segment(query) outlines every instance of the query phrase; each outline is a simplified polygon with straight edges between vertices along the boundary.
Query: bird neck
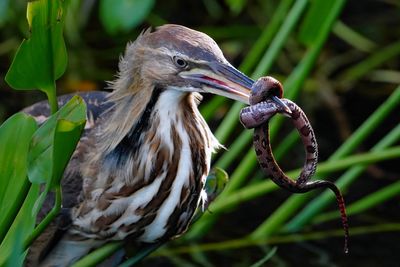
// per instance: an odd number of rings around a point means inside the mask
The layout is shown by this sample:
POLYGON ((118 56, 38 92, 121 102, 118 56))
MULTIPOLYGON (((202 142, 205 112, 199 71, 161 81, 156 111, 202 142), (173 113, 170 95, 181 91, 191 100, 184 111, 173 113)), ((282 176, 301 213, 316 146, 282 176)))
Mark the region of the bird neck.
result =
MULTIPOLYGON (((132 156, 137 153, 139 149, 143 144, 143 135, 155 124, 159 123, 159 120, 156 119, 154 115, 156 111, 156 105, 163 91, 162 89, 154 89, 149 100, 146 105, 142 105, 143 109, 141 110, 140 115, 136 117, 136 121, 131 125, 131 127, 127 133, 119 135, 115 131, 108 132, 104 135, 111 136, 123 136, 118 143, 115 140, 116 145, 110 152, 106 153, 108 157, 113 158, 118 166, 122 165, 126 161, 127 157, 132 156)), ((119 113, 118 117, 129 116, 129 114, 123 114, 119 113)), ((138 106, 141 104, 137 103, 135 104, 138 106)), ((114 128, 118 130, 118 127, 114 128)))
POLYGON ((211 152, 219 145, 197 108, 201 96, 196 93, 189 93, 171 89, 154 88, 149 97, 137 95, 127 96, 118 100, 114 103, 114 107, 105 124, 106 126, 98 135, 100 139, 99 155, 104 155, 110 169, 121 169, 122 166, 133 160, 137 160, 141 153, 148 153, 147 148, 143 149, 144 144, 156 150, 161 146, 169 150, 171 154, 174 149, 172 145, 174 142, 174 132, 179 135, 177 138, 184 136, 195 139, 200 143, 203 148, 207 147, 211 152))

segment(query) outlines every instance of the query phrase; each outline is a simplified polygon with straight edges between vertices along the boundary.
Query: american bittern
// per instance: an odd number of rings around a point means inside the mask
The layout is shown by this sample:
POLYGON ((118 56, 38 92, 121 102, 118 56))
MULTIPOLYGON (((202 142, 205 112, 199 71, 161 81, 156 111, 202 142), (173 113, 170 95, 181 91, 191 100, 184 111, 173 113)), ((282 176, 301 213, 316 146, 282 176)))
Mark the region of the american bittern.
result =
MULTIPOLYGON (((133 240, 150 243, 168 240, 185 232, 197 207, 206 201, 204 183, 210 168, 211 153, 220 146, 196 107, 201 99, 199 93, 213 93, 247 103, 253 81, 233 67, 224 57, 218 45, 206 34, 179 25, 164 25, 153 32, 145 31, 132 43, 127 46, 125 54, 120 60, 118 78, 110 84, 113 90, 110 94, 102 92, 81 94, 88 106, 88 120, 85 131, 71 160, 62 181, 63 201, 63 211, 31 247, 31 263, 37 264, 37 259, 45 266, 62 266, 69 265, 93 249, 111 240, 133 240)), ((49 114, 47 103, 39 103, 24 110, 41 121, 49 114)), ((43 217, 53 204, 50 196, 39 217, 43 217)), ((71 97, 65 96, 60 98, 60 103, 64 103, 71 97)))

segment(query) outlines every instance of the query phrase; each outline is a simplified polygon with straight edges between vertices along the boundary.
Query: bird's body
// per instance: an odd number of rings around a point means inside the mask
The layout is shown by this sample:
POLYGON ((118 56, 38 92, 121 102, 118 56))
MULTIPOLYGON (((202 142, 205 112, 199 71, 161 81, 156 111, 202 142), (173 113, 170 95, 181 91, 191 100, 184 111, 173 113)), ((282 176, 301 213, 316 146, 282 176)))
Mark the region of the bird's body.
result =
MULTIPOLYGON (((134 236, 136 240, 146 242, 153 242, 168 238, 181 233, 185 230, 201 198, 205 179, 208 174, 211 154, 218 144, 215 140, 207 125, 198 113, 196 101, 192 94, 182 94, 178 92, 165 90, 151 102, 147 105, 137 124, 121 141, 117 146, 108 153, 103 153, 102 146, 93 146, 89 148, 85 161, 88 162, 81 171, 83 178, 83 200, 72 212, 72 226, 69 233, 90 238, 113 240, 121 240, 129 236, 134 236), (171 102, 171 97, 180 99, 176 102, 171 102)), ((96 130, 93 134, 97 137, 106 135, 105 131, 110 129, 105 128, 96 130)))
MULTIPOLYGON (((45 266, 65 266, 71 264, 92 249, 110 240, 131 240, 150 243, 165 241, 183 233, 187 228, 199 204, 205 201, 204 183, 210 168, 211 154, 219 145, 197 108, 200 98, 199 92, 216 93, 246 102, 252 81, 232 67, 226 60, 215 42, 205 34, 178 25, 166 25, 153 32, 146 31, 133 43, 128 45, 125 55, 120 62, 118 79, 111 84, 113 91, 109 93, 89 93, 81 95, 88 105, 88 121, 83 135, 65 173, 62 183, 63 199, 63 211, 31 248, 31 255, 44 259, 41 264, 45 266), (44 253, 49 246, 53 248, 48 254, 44 253), (53 233, 61 233, 54 237, 53 233)), ((46 107, 41 103, 24 110, 36 117, 39 122, 46 118, 46 107)), ((43 217, 52 205, 51 194, 39 217, 43 217)), ((68 96, 59 100, 65 102, 68 96)))
MULTIPOLYGON (((138 241, 151 243, 166 240, 185 231, 200 201, 206 201, 203 190, 205 179, 209 170, 211 153, 219 145, 206 123, 198 113, 196 93, 182 94, 175 106, 171 104, 171 97, 179 97, 175 91, 165 91, 160 93, 155 103, 147 106, 140 120, 143 124, 137 124, 132 134, 126 136, 117 147, 108 154, 99 153, 99 139, 104 133, 103 125, 111 123, 109 114, 114 106, 107 102, 107 95, 98 93, 94 95, 86 94, 82 95, 89 107, 88 112, 88 126, 68 168, 63 183, 63 207, 72 209, 70 215, 71 222, 64 236, 64 243, 59 243, 59 250, 70 250, 78 244, 86 244, 81 248, 86 252, 108 240, 122 240, 128 237, 138 241), (157 123, 147 125, 150 120, 157 123), (71 191, 71 184, 75 185, 71 191)), ((39 109, 39 106, 32 106, 32 111, 39 109)), ((61 99, 66 101, 69 97, 61 99)), ((41 117, 37 114, 39 122, 41 117)))

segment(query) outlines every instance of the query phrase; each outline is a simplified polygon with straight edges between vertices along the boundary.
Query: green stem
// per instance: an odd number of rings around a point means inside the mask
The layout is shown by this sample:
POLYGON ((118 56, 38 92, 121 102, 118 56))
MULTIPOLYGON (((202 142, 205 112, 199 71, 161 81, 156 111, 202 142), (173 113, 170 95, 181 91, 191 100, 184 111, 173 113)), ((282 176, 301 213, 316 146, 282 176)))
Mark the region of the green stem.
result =
POLYGON ((300 140, 300 136, 296 129, 292 131, 292 132, 287 135, 284 139, 278 146, 275 150, 274 155, 275 159, 278 161, 283 158, 290 149, 300 140))
POLYGON ((400 104, 400 85, 393 92, 387 100, 371 115, 368 118, 351 136, 337 151, 330 157, 330 160, 338 159, 352 152, 379 126, 392 110, 400 104))
MULTIPOLYGON (((338 2, 332 12, 331 17, 327 19, 322 30, 323 33, 318 37, 315 43, 307 53, 301 62, 295 69, 284 84, 284 88, 286 88, 286 97, 292 99, 296 98, 300 91, 302 86, 304 83, 306 78, 311 71, 318 56, 328 36, 334 19, 338 14, 344 2, 338 2)), ((270 137, 272 141, 276 138, 280 131, 281 126, 283 122, 283 117, 279 117, 271 121, 270 126, 270 137)), ((303 12, 303 6, 297 3, 289 13, 298 16, 303 12)), ((284 29, 278 33, 277 38, 283 43, 286 39, 287 30, 284 29)), ((249 154, 253 149, 251 148, 243 161, 247 162, 255 157, 249 154)), ((258 65, 269 64, 271 58, 272 61, 272 56, 265 57, 269 59, 264 62, 258 65)), ((252 168, 247 167, 248 173, 243 173, 246 177, 252 168)), ((248 141, 251 141, 251 135, 247 135, 248 141)), ((292 27, 292 22, 286 27, 292 27)), ((226 165, 232 162, 226 161, 226 165)), ((235 113, 240 111, 235 109, 235 113)), ((279 45, 271 45, 272 46, 276 47, 279 45)), ((236 108, 236 102, 233 108, 236 108)), ((244 143, 244 142, 241 138, 241 142, 244 143)), ((266 53, 268 54, 270 50, 266 53)), ((223 130, 225 131, 225 126, 223 130)))
MULTIPOLYGON (((321 211, 324 208, 331 202, 334 200, 329 192, 325 192, 317 198, 312 201, 294 218, 289 222, 285 228, 288 231, 294 231, 298 230, 302 227, 321 211)), ((371 149, 372 153, 380 153, 386 149, 390 146, 396 143, 400 138, 400 125, 391 130, 389 134, 388 134, 371 149)), ((341 176, 337 181, 337 185, 342 188, 346 188, 365 170, 367 166, 354 166, 341 176)))
POLYGON ((206 121, 208 121, 213 118, 214 115, 216 110, 227 102, 225 98, 221 96, 215 95, 212 99, 203 105, 200 106, 200 111, 203 117, 206 121))
POLYGON ((46 228, 57 215, 61 209, 62 199, 61 187, 60 185, 56 188, 55 193, 55 203, 53 208, 52 209, 40 223, 33 231, 25 241, 24 244, 25 249, 29 248, 29 247, 32 243, 46 228))
MULTIPOLYGON (((268 244, 269 245, 293 243, 302 241, 321 240, 330 237, 338 237, 343 235, 343 230, 341 229, 330 231, 313 231, 312 233, 292 234, 280 236, 272 236, 268 238, 250 239, 243 238, 230 240, 216 243, 208 243, 200 244, 194 247, 192 246, 184 246, 173 248, 160 250, 151 255, 156 257, 163 256, 168 256, 182 254, 196 253, 210 251, 224 251, 231 249, 241 249, 246 247, 264 245, 268 244)), ((363 235, 369 235, 374 233, 391 232, 396 232, 400 231, 400 223, 384 223, 386 224, 381 224, 369 226, 365 226, 353 227, 351 232, 352 236, 363 235)))
MULTIPOLYGON (((296 68, 285 83, 285 88, 289 88, 290 97, 296 96, 305 80, 312 68, 329 34, 331 27, 339 13, 344 3, 344 0, 336 2, 329 17, 325 21, 320 34, 311 48, 302 61, 296 68)), ((226 195, 240 187, 246 179, 249 174, 257 164, 254 151, 251 149, 241 161, 238 167, 232 175, 230 181, 225 189, 219 197, 209 206, 211 210, 213 203, 223 202, 226 195)), ((277 41, 274 41, 274 49, 277 54, 280 46, 282 47, 290 31, 284 27, 293 28, 298 22, 307 2, 308 1, 297 1, 290 11, 291 17, 287 18, 290 22, 284 24, 280 29, 276 37, 281 43, 278 45, 277 41), (297 18, 295 21, 292 17, 297 18)), ((222 143, 230 134, 236 123, 238 124, 237 115, 243 106, 241 103, 235 103, 226 117, 217 130, 216 135, 222 143)), ((217 219, 217 216, 208 215, 203 217, 193 225, 189 233, 185 236, 189 239, 197 239, 204 235, 217 219)), ((275 59, 277 55, 274 56, 267 51, 268 57, 266 56, 256 69, 255 75, 257 74, 257 70, 267 72, 270 60, 275 59)), ((279 118, 271 122, 270 129, 271 141, 279 132, 280 127, 279 123, 282 123, 283 119, 279 118)))
POLYGON ((347 70, 339 77, 338 81, 349 82, 354 81, 359 79, 375 68, 379 66, 385 62, 392 59, 397 58, 400 53, 400 40, 386 47, 382 48, 378 50, 365 60, 347 70))
POLYGON ((215 133, 216 138, 222 143, 225 143, 228 138, 231 134, 233 130, 236 127, 234 127, 238 122, 238 115, 240 111, 244 106, 244 104, 239 102, 235 102, 229 110, 229 111, 225 116, 223 120, 220 124, 215 133))
MULTIPOLYGON (((322 162, 318 164, 318 168, 316 176, 322 176, 326 174, 339 171, 355 165, 360 165, 365 166, 365 165, 395 158, 400 157, 400 146, 399 146, 377 152, 376 151, 350 156, 336 161, 322 162)), ((270 180, 267 180, 247 186, 237 191, 224 198, 224 201, 214 202, 210 205, 209 210, 214 214, 222 213, 226 210, 228 210, 234 206, 239 204, 256 198, 271 192, 279 188, 270 180)), ((302 170, 297 169, 285 173, 290 177, 295 177, 302 170)))
POLYGON ((229 166, 238 155, 239 154, 243 153, 243 151, 249 143, 253 135, 251 131, 242 131, 242 133, 236 138, 234 143, 231 145, 227 151, 223 153, 216 163, 214 165, 217 167, 224 169, 228 168, 229 166))
MULTIPOLYGON (((218 160, 214 165, 217 167, 224 169, 228 168, 229 166, 243 151, 247 147, 253 136, 252 131, 243 131, 235 140, 229 148, 218 160)), ((285 140, 280 143, 275 152, 275 156, 276 160, 281 159, 290 148, 294 146, 299 139, 298 131, 294 130, 288 135, 283 139, 285 140)), ((245 158, 241 161, 247 161, 252 159, 245 158)), ((253 151, 252 145, 248 152, 253 151)), ((245 165, 250 169, 250 165, 245 165)))
MULTIPOLYGON (((389 185, 355 202, 347 207, 346 210, 348 216, 354 215, 365 211, 378 205, 383 203, 388 200, 399 195, 400 193, 400 182, 396 182, 389 185)), ((333 211, 331 212, 327 212, 316 216, 312 221, 313 224, 317 224, 339 218, 339 215, 337 211, 333 211)))
MULTIPOLYGON (((373 132, 383 120, 400 102, 400 87, 392 93, 392 94, 352 135, 329 159, 331 161, 339 159, 353 151, 369 134, 373 132)), ((308 202, 311 194, 305 194, 301 195, 293 195, 284 203, 250 235, 254 238, 261 236, 268 236, 277 231, 283 226, 285 221, 290 217, 303 205, 308 202)), ((287 229, 293 229, 291 226, 287 229)))
MULTIPOLYGON (((292 6, 293 0, 283 0, 274 11, 274 14, 270 22, 256 42, 243 61, 240 66, 239 69, 245 73, 249 73, 253 68, 258 63, 260 58, 266 50, 267 46, 273 39, 276 32, 280 27, 282 23, 286 18, 290 17, 290 12, 288 15, 288 9, 292 6)), ((255 72, 252 77, 257 77, 255 72)), ((269 69, 266 65, 263 69, 269 69)), ((278 44, 274 44, 278 48, 278 44)))
MULTIPOLYGON (((259 77, 267 73, 284 45, 289 35, 297 24, 300 19, 300 17, 308 3, 308 0, 297 0, 286 18, 283 25, 280 28, 270 46, 256 68, 255 72, 253 73, 252 77, 259 77)), ((217 130, 216 129, 215 135, 220 142, 224 143, 235 127, 234 127, 238 122, 238 114, 240 110, 244 107, 244 104, 236 102, 229 111, 227 115, 221 123, 217 130)), ((266 28, 266 31, 270 31, 272 36, 279 25, 276 25, 271 25, 277 28, 271 28, 273 27, 266 28)), ((286 5, 289 3, 281 2, 281 5, 286 5)), ((284 14, 279 13, 277 16, 283 16, 284 14)), ((269 41, 268 39, 263 41, 269 41)))
MULTIPOLYGON (((213 201, 208 209, 212 212, 203 214, 201 218, 207 223, 195 224, 197 227, 197 232, 202 230, 205 232, 212 226, 212 222, 217 218, 217 215, 222 213, 241 203, 251 200, 271 192, 279 188, 270 180, 265 180, 265 181, 247 186, 230 194, 231 189, 225 190, 221 193, 223 201, 213 201)), ((388 149, 377 152, 366 153, 355 155, 336 161, 323 162, 318 165, 316 176, 319 176, 348 168, 355 165, 364 165, 368 164, 400 157, 400 147, 396 147, 388 149)), ((189 231, 184 237, 190 240, 199 238, 196 234, 189 231)), ((300 172, 300 168, 289 172, 286 174, 290 177, 295 177, 300 172)), ((250 160, 242 165, 253 164, 256 160, 252 161, 250 160)), ((241 172, 238 172, 237 176, 241 177, 241 172)))
POLYGON ((41 90, 44 91, 46 94, 49 102, 51 114, 53 114, 57 112, 58 110, 58 103, 56 95, 56 88, 54 83, 52 86, 52 88, 48 88, 45 90, 41 90))
MULTIPOLYGON (((299 65, 289 77, 285 84, 285 88, 288 88, 287 96, 292 99, 296 97, 300 91, 301 87, 305 80, 305 78, 311 70, 319 54, 324 42, 326 41, 328 35, 326 34, 318 38, 317 42, 314 47, 310 50, 299 65)), ((247 176, 257 164, 250 163, 256 159, 253 148, 251 148, 241 162, 239 166, 232 175, 230 182, 224 192, 228 191, 224 194, 228 194, 230 191, 240 187, 247 176), (237 179, 241 181, 235 181, 234 177, 242 177, 237 179), (237 176, 236 171, 241 174, 237 176)), ((221 132, 225 135, 228 127, 234 127, 230 124, 237 120, 236 115, 242 106, 240 103, 235 103, 231 109, 234 113, 229 114, 228 121, 225 121, 227 124, 220 128, 221 132), (235 117, 230 115, 235 113, 235 117)), ((282 116, 271 121, 270 126, 270 137, 273 141, 279 133, 283 120, 282 116)), ((235 152, 238 150, 236 146, 239 148, 243 148, 251 139, 252 135, 250 134, 243 133, 238 140, 239 144, 234 144, 235 152)), ((229 165, 237 154, 228 151, 226 156, 220 159, 225 165, 229 165)), ((223 201, 223 197, 220 197, 221 201, 223 201)))
MULTIPOLYGON (((270 42, 280 27, 282 22, 287 16, 287 12, 292 4, 293 0, 283 0, 277 7, 271 20, 267 27, 265 27, 261 35, 251 49, 239 68, 242 72, 249 73, 254 67, 270 42)), ((214 110, 223 103, 227 102, 227 99, 219 96, 214 96, 201 110, 202 113, 207 120, 214 110)), ((221 129, 216 135, 220 142, 224 143, 230 132, 233 127, 229 128, 228 126, 237 122, 236 118, 232 119, 228 118, 224 119, 225 123, 223 122, 226 126, 220 125, 218 129, 221 129), (224 134, 228 129, 228 133, 224 134)), ((237 114, 241 107, 233 110, 231 108, 230 113, 237 114)), ((236 106, 241 106, 238 102, 236 106)), ((264 70, 267 71, 267 70, 264 66, 264 70)), ((258 76, 253 75, 254 78, 258 76)))
POLYGON ((371 52, 375 49, 377 45, 375 43, 368 39, 363 36, 349 27, 341 21, 337 21, 334 26, 332 30, 334 34, 352 46, 361 51, 366 52, 371 52))
POLYGON ((118 266, 119 267, 127 267, 132 266, 136 264, 142 260, 157 249, 165 243, 154 243, 156 244, 151 244, 147 246, 142 249, 132 257, 127 260, 118 266))
POLYGON ((265 55, 261 59, 252 76, 257 78, 263 75, 269 71, 271 67, 278 55, 290 34, 293 30, 298 24, 301 15, 307 6, 309 0, 297 0, 290 11, 287 15, 285 20, 279 31, 274 38, 270 46, 266 51, 265 55))
POLYGON ((71 267, 87 267, 96 266, 107 258, 114 254, 118 249, 122 248, 123 243, 121 242, 111 242, 113 243, 108 243, 105 245, 95 250, 77 262, 72 265, 71 267))
MULTIPOLYGON (((214 202, 211 203, 209 209, 212 210, 212 206, 216 203, 223 202, 226 196, 231 192, 232 192, 240 186, 247 177, 244 173, 247 173, 247 168, 253 168, 258 164, 256 158, 254 151, 250 151, 244 158, 240 165, 236 169, 235 173, 231 176, 229 181, 224 189, 214 202)), ((218 218, 216 214, 206 213, 191 227, 189 232, 183 237, 188 240, 192 240, 201 238, 212 226, 218 218)))

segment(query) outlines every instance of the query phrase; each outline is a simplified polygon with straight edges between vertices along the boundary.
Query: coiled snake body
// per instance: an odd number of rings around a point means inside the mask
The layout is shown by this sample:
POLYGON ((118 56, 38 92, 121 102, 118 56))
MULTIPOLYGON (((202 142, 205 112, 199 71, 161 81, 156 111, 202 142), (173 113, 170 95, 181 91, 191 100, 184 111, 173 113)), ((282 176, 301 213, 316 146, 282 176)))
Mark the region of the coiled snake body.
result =
POLYGON ((280 83, 272 77, 262 77, 254 83, 249 101, 251 106, 243 108, 240 113, 240 121, 248 129, 254 128, 254 132, 253 141, 257 157, 260 165, 264 171, 277 185, 294 193, 304 193, 317 188, 328 188, 334 192, 339 206, 345 237, 344 252, 348 253, 348 241, 349 235, 348 228, 348 224, 344 200, 340 191, 335 184, 329 181, 321 180, 317 180, 309 181, 315 172, 318 160, 318 147, 314 132, 308 119, 302 110, 296 104, 289 100, 282 98, 283 89, 280 83), (298 131, 305 148, 306 156, 305 162, 302 170, 298 178, 294 180, 285 175, 274 158, 271 147, 269 137, 269 119, 278 113, 290 117, 295 127, 298 131))

